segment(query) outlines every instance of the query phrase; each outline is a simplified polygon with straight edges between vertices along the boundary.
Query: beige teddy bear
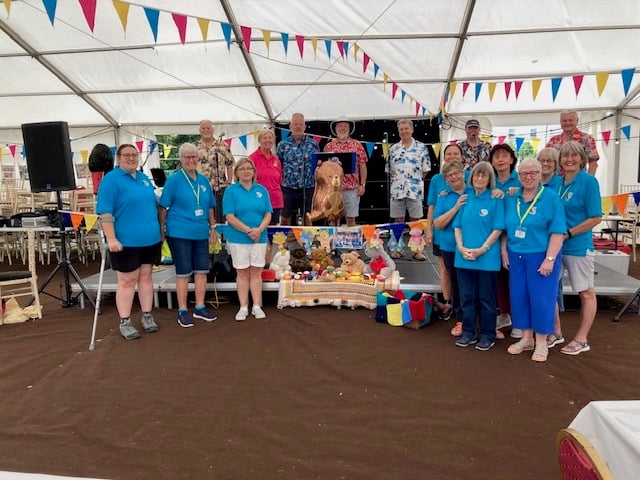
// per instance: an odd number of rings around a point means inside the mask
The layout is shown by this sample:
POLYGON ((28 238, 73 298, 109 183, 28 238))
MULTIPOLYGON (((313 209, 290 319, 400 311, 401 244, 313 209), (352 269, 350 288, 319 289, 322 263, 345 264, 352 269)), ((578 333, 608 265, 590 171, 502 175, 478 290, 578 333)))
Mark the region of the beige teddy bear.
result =
POLYGON ((341 254, 341 258, 342 262, 340 266, 341 270, 349 274, 362 274, 366 266, 363 260, 361 260, 357 251, 353 250, 341 254))

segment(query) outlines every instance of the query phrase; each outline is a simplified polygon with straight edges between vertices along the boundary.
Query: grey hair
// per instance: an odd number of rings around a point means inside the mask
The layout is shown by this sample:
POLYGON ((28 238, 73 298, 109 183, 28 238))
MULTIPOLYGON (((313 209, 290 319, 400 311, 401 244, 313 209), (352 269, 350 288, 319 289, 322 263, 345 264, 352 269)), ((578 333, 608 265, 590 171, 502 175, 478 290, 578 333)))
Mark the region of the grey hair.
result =
POLYGON ((190 143, 183 143, 179 148, 179 157, 182 158, 186 153, 190 152, 194 152, 199 155, 199 153, 198 149, 194 144, 190 143))
POLYGON ((567 155, 571 153, 576 153, 580 155, 581 159, 581 167, 583 168, 587 165, 588 161, 587 155, 583 147, 580 143, 573 141, 569 141, 561 146, 559 151, 560 161, 560 165, 561 167, 562 157, 567 155))
POLYGON ((468 182, 469 186, 473 187, 473 180, 474 176, 478 173, 482 173, 488 176, 489 182, 488 189, 493 190, 496 188, 496 184, 494 168, 489 162, 485 161, 481 161, 475 165, 471 171, 468 182))
POLYGON ((406 124, 410 126, 412 130, 414 129, 414 125, 412 120, 406 119, 402 119, 397 121, 397 127, 399 128, 402 124, 406 124))
MULTIPOLYGON (((527 158, 523 160, 519 163, 518 171, 524 167, 531 166, 535 166, 535 168, 539 171, 537 172, 541 172, 541 165, 539 161, 537 159, 533 158, 527 158)), ((550 149, 554 151, 556 150, 554 149, 550 149)))
POLYGON ((542 156, 546 154, 550 155, 555 163, 556 167, 558 166, 559 158, 559 154, 557 149, 552 147, 545 147, 539 151, 536 158, 537 158, 538 162, 542 156))

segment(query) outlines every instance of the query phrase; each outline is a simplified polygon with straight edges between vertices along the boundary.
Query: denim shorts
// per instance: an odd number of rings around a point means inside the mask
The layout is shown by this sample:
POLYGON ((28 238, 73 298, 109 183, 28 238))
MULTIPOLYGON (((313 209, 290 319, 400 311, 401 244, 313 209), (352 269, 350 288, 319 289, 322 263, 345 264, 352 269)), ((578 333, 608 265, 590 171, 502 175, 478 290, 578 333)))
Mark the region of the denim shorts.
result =
POLYGON ((208 274, 209 270, 209 262, 208 239, 198 240, 192 240, 167 237, 167 241, 171 251, 177 277, 187 277, 194 273, 208 274))

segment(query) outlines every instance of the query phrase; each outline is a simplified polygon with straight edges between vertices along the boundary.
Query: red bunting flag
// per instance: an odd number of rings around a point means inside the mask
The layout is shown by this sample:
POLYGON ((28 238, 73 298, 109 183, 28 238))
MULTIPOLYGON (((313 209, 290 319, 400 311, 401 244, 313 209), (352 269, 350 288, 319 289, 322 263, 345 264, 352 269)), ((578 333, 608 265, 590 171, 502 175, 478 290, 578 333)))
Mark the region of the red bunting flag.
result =
POLYGON ((240 26, 241 30, 241 33, 243 40, 247 53, 250 53, 250 49, 251 39, 252 27, 240 26))
POLYGON ((186 40, 186 36, 187 16, 175 13, 171 13, 172 17, 175 24, 178 30, 179 35, 181 43, 184 45, 186 40))
POLYGON ((584 75, 576 75, 574 76, 573 77, 574 89, 577 97, 579 93, 584 77, 584 75))
POLYGON ((344 41, 336 41, 336 44, 340 54, 341 58, 345 59, 344 58, 344 41))
POLYGON ((369 63, 370 59, 370 57, 365 53, 363 53, 363 73, 365 72, 369 63))
POLYGON ((296 35, 296 42, 298 46, 299 54, 300 52, 300 57, 303 58, 304 47, 305 37, 302 35, 296 35))
POLYGON ((463 91, 462 89, 463 94, 463 98, 464 98, 469 87, 470 83, 468 82, 463 82, 463 91))
POLYGON ((603 138, 603 140, 606 146, 608 146, 610 140, 611 132, 610 130, 606 131, 602 131, 601 134, 603 138))
POLYGON ((506 136, 504 135, 500 135, 502 136, 498 136, 498 144, 503 144, 506 138, 506 136))
POLYGON ((225 144, 226 144, 229 149, 231 149, 232 141, 232 139, 225 139, 223 140, 225 144))
POLYGON ((15 158, 16 149, 16 145, 14 144, 9 144, 8 147, 13 157, 15 158))
POLYGON ((142 153, 144 142, 145 141, 137 141, 135 142, 138 152, 141 153, 142 153))
POLYGON ((83 13, 91 32, 94 32, 95 21, 96 5, 97 0, 79 0, 80 5, 83 13))
POLYGON ((392 87, 391 98, 394 99, 395 99, 396 94, 398 89, 398 87, 397 83, 393 82, 392 83, 392 87))
POLYGON ((517 101, 523 84, 523 82, 522 81, 516 81, 515 80, 514 85, 515 97, 517 101))
POLYGON ((508 100, 510 95, 512 84, 512 82, 505 82, 504 85, 506 99, 508 100))

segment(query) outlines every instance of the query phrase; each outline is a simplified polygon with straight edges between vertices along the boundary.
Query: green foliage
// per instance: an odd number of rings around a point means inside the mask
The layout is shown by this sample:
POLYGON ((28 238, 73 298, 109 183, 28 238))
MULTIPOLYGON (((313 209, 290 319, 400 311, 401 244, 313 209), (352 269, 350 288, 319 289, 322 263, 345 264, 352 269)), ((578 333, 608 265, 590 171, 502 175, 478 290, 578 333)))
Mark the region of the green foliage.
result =
POLYGON ((178 153, 179 146, 185 143, 195 143, 200 139, 200 135, 186 135, 173 134, 169 135, 158 135, 157 140, 159 144, 160 167, 167 171, 172 171, 176 169, 179 162, 178 153), (168 145, 173 146, 166 159, 165 156, 163 145, 168 145))

